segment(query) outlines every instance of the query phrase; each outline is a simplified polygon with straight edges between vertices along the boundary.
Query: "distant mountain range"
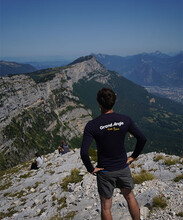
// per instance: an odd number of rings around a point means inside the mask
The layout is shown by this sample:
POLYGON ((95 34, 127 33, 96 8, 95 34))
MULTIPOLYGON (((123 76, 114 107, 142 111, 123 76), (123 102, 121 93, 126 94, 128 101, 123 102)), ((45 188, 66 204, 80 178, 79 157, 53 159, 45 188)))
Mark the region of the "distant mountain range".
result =
MULTIPOLYGON (((78 59, 66 66, 41 70, 30 73, 10 76, 0 78, 0 169, 4 169, 30 159, 34 156, 35 150, 43 154, 54 151, 63 139, 67 141, 71 147, 80 147, 84 127, 87 122, 100 114, 98 105, 96 101, 96 94, 99 89, 105 86, 110 87, 117 93, 117 102, 114 110, 120 113, 129 115, 143 132, 148 140, 143 152, 158 151, 162 151, 166 153, 179 155, 183 155, 182 143, 183 105, 170 100, 157 97, 149 93, 142 87, 134 83, 115 72, 107 70, 94 56, 90 55, 78 59)), ((125 143, 127 150, 133 150, 135 141, 134 137, 128 136, 125 143)))
POLYGON ((31 65, 37 69, 37 70, 51 68, 57 67, 64 66, 73 61, 69 60, 64 60, 62 61, 36 61, 38 62, 34 61, 36 62, 31 61, 33 62, 28 61, 27 63, 31 65))
POLYGON ((136 55, 124 57, 112 55, 98 54, 95 55, 97 58, 107 69, 115 71, 119 73, 123 76, 132 81, 140 85, 145 86, 163 86, 178 87, 182 87, 183 83, 183 52, 173 57, 171 57, 158 51, 154 53, 144 53, 136 55))
POLYGON ((0 61, 0 76, 3 76, 17 74, 26 73, 36 71, 36 68, 32 66, 29 64, 23 64, 14 62, 0 61))

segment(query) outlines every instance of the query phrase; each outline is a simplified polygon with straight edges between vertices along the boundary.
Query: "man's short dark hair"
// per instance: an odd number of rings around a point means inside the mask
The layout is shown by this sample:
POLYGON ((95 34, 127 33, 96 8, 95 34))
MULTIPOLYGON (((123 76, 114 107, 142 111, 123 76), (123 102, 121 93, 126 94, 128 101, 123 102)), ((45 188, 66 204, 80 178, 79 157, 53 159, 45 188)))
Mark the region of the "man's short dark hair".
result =
POLYGON ((40 157, 40 155, 38 152, 36 153, 35 154, 36 157, 40 157))
POLYGON ((116 95, 113 90, 109 88, 103 87, 102 89, 98 91, 97 96, 97 100, 100 105, 105 109, 108 110, 112 109, 115 103, 116 99, 116 95))

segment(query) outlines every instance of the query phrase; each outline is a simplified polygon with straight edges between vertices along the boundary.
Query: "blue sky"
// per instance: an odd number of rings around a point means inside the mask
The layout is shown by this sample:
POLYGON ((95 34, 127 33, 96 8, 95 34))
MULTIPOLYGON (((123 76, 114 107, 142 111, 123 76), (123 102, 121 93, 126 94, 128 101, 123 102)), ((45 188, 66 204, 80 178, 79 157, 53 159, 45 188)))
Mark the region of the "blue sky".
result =
POLYGON ((183 0, 88 0, 0 0, 0 57, 38 57, 57 56, 65 58, 74 58, 92 53, 99 53, 119 55, 123 56, 146 52, 151 52, 159 50, 165 53, 178 52, 183 49, 183 0))

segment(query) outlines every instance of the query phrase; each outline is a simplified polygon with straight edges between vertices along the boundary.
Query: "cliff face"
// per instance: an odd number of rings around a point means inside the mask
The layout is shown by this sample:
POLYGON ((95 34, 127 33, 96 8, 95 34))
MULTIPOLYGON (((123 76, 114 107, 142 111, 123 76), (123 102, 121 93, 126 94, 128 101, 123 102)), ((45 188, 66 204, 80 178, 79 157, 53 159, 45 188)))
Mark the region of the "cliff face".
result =
POLYGON ((102 72, 106 71, 104 67, 96 61, 96 60, 93 56, 91 59, 80 64, 77 63, 63 68, 58 68, 54 69, 54 74, 51 80, 44 80, 41 82, 34 80, 28 75, 18 75, 10 77, 4 77, 0 78, 0 132, 0 148, 1 168, 5 168, 26 160, 30 159, 37 149, 43 153, 48 152, 56 148, 61 143, 61 139, 65 139, 69 141, 73 138, 82 134, 85 125, 91 118, 91 111, 82 104, 80 103, 79 98, 73 95, 72 87, 74 83, 83 78, 95 77, 95 79, 101 82, 106 82, 107 78, 104 76, 100 78, 102 72), (94 76, 90 76, 90 72, 95 72, 94 76), (97 75, 97 71, 101 73, 97 75))

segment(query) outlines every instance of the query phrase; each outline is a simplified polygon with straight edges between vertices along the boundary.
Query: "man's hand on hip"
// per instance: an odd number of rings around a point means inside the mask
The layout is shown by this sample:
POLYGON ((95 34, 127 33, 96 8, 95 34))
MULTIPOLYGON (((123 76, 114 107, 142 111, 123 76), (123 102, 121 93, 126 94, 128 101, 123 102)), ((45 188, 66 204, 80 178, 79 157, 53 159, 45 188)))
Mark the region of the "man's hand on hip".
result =
POLYGON ((127 160, 127 164, 130 165, 135 159, 132 157, 128 157, 127 160))
POLYGON ((104 168, 100 168, 96 167, 95 168, 93 172, 91 172, 91 174, 96 175, 97 172, 103 170, 104 170, 104 168))

